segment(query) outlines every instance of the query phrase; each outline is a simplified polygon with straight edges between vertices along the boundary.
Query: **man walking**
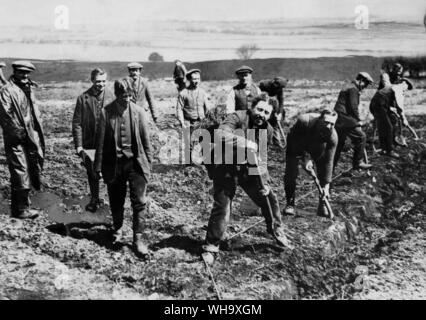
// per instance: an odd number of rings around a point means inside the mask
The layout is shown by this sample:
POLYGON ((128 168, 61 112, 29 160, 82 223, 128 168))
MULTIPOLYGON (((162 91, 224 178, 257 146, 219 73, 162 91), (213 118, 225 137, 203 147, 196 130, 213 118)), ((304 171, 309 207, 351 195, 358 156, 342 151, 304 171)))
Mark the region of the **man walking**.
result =
MULTIPOLYGON (((220 148, 222 153, 217 155, 214 162, 210 167, 209 174, 213 180, 214 196, 214 201, 207 229, 206 243, 203 247, 203 251, 211 256, 210 260, 214 260, 214 255, 219 252, 219 243, 226 238, 226 231, 231 211, 231 204, 236 191, 237 185, 240 185, 247 194, 261 209, 267 225, 267 230, 281 246, 287 241, 283 231, 278 199, 267 183, 269 176, 266 165, 259 171, 253 173, 247 162, 258 150, 258 146, 266 148, 267 140, 261 137, 272 139, 272 128, 267 122, 273 112, 273 108, 269 101, 267 95, 263 94, 253 100, 252 108, 248 110, 242 110, 228 115, 216 131, 215 144, 215 149, 220 148), (230 148, 231 152, 231 160, 227 152, 230 148), (247 153, 247 157, 237 155, 247 153), (224 147, 221 147, 223 141, 224 147)), ((266 157, 266 149, 261 155, 266 157)))
POLYGON ((376 122, 379 136, 380 145, 382 150, 381 153, 390 157, 399 158, 399 155, 393 150, 394 136, 394 125, 392 121, 390 108, 395 106, 399 118, 404 126, 408 125, 408 122, 404 114, 404 92, 407 90, 412 90, 413 86, 411 82, 406 78, 402 78, 400 84, 396 84, 389 86, 387 86, 376 92, 371 101, 370 106, 370 111, 373 115, 376 122))
POLYGON ((137 255, 145 257, 150 253, 142 238, 143 226, 143 217, 147 210, 146 190, 152 166, 152 155, 146 117, 146 113, 139 107, 131 101, 132 92, 127 81, 119 80, 113 85, 116 99, 102 110, 98 131, 95 164, 95 172, 102 175, 107 186, 113 221, 113 237, 117 240, 121 238, 124 215, 124 206, 128 182, 130 190, 130 199, 133 211, 133 246, 137 255))
POLYGON ((111 92, 105 88, 107 78, 107 74, 102 68, 96 68, 91 73, 92 87, 79 96, 76 103, 72 124, 72 132, 77 155, 81 158, 86 168, 87 172, 91 196, 91 201, 84 207, 88 211, 95 212, 98 208, 100 203, 99 198, 99 181, 93 169, 93 158, 96 147, 95 134, 96 136, 96 130, 103 107, 113 101, 114 98, 111 92))
POLYGON ((136 104, 142 107, 147 113, 151 113, 153 121, 156 123, 157 121, 157 112, 154 101, 154 98, 150 88, 147 80, 141 76, 143 67, 140 63, 132 62, 127 65, 129 74, 125 79, 129 84, 132 91, 131 101, 136 104))
POLYGON ((340 91, 334 110, 337 112, 338 116, 335 127, 338 135, 338 143, 334 159, 334 166, 335 168, 340 157, 340 154, 345 144, 346 137, 350 138, 353 146, 353 150, 352 166, 354 170, 371 168, 371 165, 366 163, 363 159, 366 139, 366 136, 361 127, 362 123, 360 119, 359 112, 360 94, 367 86, 375 82, 367 72, 360 72, 350 86, 345 88, 340 91))
POLYGON ((185 89, 184 89, 179 93, 177 107, 176 106, 177 113, 177 117, 182 126, 186 148, 191 155, 192 148, 191 137, 194 130, 200 122, 201 120, 205 118, 207 112, 210 108, 207 94, 199 85, 201 81, 201 71, 198 69, 192 69, 187 72, 186 76, 189 81, 189 86, 185 89))
POLYGON ((227 113, 232 113, 236 111, 243 110, 250 110, 252 105, 253 100, 262 92, 260 90, 253 82, 252 76, 253 70, 251 67, 245 66, 240 66, 235 72, 239 81, 239 82, 228 94, 226 103, 227 107, 227 113))
POLYGON ((282 127, 285 118, 284 99, 284 88, 286 87, 288 80, 281 77, 275 77, 274 79, 264 80, 260 81, 259 87, 262 92, 266 92, 269 96, 274 98, 277 102, 277 106, 275 112, 274 111, 275 116, 270 118, 269 122, 274 129, 274 133, 273 140, 274 144, 284 150, 285 144, 285 138, 282 127))
MULTIPOLYGON (((286 165, 284 181, 287 205, 283 214, 290 215, 295 215, 295 202, 296 180, 298 176, 298 166, 300 158, 304 160, 304 168, 308 171, 313 170, 313 163, 315 163, 320 184, 324 191, 324 197, 328 198, 331 179, 332 179, 333 161, 338 141, 337 133, 334 127, 337 117, 337 113, 325 109, 320 115, 311 113, 299 116, 296 122, 290 130, 287 138, 286 161, 286 165)), ((324 198, 320 196, 317 215, 322 216, 327 216, 324 198)))
POLYGON ((23 219, 29 219, 37 217, 40 211, 30 209, 30 203, 29 194, 31 187, 37 190, 41 189, 41 173, 43 165, 45 150, 44 136, 38 108, 35 102, 34 92, 32 88, 33 84, 29 77, 30 73, 36 69, 30 61, 16 61, 12 64, 13 70, 13 74, 10 79, 0 90, 0 124, 3 130, 6 157, 10 172, 11 190, 11 215, 16 218, 23 219))

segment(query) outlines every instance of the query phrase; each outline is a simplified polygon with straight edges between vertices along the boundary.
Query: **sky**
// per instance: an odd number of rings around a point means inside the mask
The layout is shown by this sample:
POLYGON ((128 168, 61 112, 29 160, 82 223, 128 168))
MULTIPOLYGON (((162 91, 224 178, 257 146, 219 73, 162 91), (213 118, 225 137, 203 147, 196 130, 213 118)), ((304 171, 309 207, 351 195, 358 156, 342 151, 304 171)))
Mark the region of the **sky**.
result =
POLYGON ((69 8, 70 24, 89 24, 96 23, 119 24, 144 20, 165 20, 169 19, 190 20, 249 20, 282 18, 286 19, 297 18, 349 18, 355 16, 355 9, 358 5, 362 4, 367 6, 372 16, 385 20, 422 20, 426 12, 426 0, 282 0, 142 0, 44 0, 40 1, 26 0, 0 0, 1 25, 36 25, 53 23, 55 18, 54 7, 63 4, 69 8))

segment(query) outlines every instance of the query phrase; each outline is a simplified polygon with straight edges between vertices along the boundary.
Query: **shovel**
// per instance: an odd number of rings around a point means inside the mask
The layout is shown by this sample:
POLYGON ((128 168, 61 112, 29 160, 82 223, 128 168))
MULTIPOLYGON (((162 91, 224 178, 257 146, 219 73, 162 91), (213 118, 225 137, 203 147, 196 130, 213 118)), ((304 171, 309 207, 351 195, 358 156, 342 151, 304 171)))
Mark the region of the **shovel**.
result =
POLYGON ((331 207, 327 197, 326 197, 323 189, 321 186, 314 169, 312 168, 311 170, 307 170, 307 171, 311 176, 313 178, 316 185, 321 196, 321 197, 325 204, 328 212, 329 214, 330 219, 334 219, 334 215, 331 207))

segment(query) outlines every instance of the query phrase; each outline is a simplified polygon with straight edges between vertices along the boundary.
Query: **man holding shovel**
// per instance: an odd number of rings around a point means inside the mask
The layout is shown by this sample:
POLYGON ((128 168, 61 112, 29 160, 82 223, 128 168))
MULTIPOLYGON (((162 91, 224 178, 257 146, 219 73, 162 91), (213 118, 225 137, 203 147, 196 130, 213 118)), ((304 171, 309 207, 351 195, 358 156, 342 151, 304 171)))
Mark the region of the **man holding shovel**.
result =
POLYGON ((267 232, 271 234, 280 245, 284 245, 287 241, 283 231, 278 201, 276 195, 267 184, 269 175, 265 164, 259 167, 256 153, 259 147, 265 161, 267 144, 272 139, 273 129, 268 122, 274 108, 269 102, 269 98, 265 93, 254 99, 251 109, 238 111, 229 115, 216 131, 214 153, 215 153, 214 162, 210 171, 210 176, 213 180, 214 196, 214 202, 207 230, 206 241, 202 248, 204 252, 203 257, 208 256, 208 261, 213 262, 215 254, 219 252, 219 243, 226 238, 226 231, 231 212, 231 203, 236 191, 237 185, 240 185, 247 194, 261 209, 267 225, 267 232), (250 162, 254 167, 249 167, 250 162), (219 148, 223 152, 217 152, 219 148))
POLYGON ((298 174, 298 166, 300 158, 304 158, 304 167, 306 171, 316 178, 315 172, 313 166, 315 162, 317 168, 320 192, 319 207, 318 205, 317 215, 327 217, 331 215, 328 213, 327 204, 329 193, 330 183, 332 179, 333 161, 338 142, 338 138, 337 133, 334 127, 337 119, 337 113, 329 110, 324 110, 321 115, 315 114, 306 114, 299 116, 298 120, 291 129, 287 137, 286 165, 284 181, 287 205, 284 211, 285 215, 295 215, 295 199, 296 181, 298 174))
POLYGON ((72 126, 73 137, 77 155, 81 158, 85 167, 86 167, 91 196, 91 200, 85 207, 86 211, 95 212, 99 206, 99 180, 96 176, 93 167, 94 155, 96 147, 95 138, 99 121, 100 115, 104 106, 113 101, 114 97, 112 93, 105 89, 107 74, 103 69, 97 68, 91 72, 92 87, 78 97, 73 117, 72 126))

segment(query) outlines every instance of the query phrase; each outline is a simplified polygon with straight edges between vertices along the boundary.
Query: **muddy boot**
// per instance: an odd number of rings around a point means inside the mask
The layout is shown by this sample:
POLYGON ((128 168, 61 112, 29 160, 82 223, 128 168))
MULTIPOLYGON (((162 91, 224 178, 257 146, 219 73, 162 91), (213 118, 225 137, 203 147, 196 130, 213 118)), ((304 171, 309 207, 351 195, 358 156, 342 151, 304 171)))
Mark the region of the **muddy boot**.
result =
POLYGON ((202 245, 202 251, 203 251, 201 255, 204 262, 208 265, 212 265, 217 259, 219 252, 219 245, 207 244, 209 243, 202 245))
POLYGON ((287 205, 283 212, 283 215, 291 216, 295 216, 296 213, 294 205, 287 205))
POLYGON ((133 248, 135 252, 136 255, 141 258, 145 259, 149 257, 149 250, 147 246, 144 243, 142 239, 142 234, 140 233, 135 233, 134 235, 133 244, 133 248))
POLYGON ((320 200, 319 203, 317 210, 317 216, 321 217, 325 217, 329 218, 330 217, 328 211, 327 207, 326 206, 324 201, 320 200))
POLYGON ((12 190, 11 205, 11 217, 19 219, 32 219, 37 218, 40 214, 39 210, 30 209, 29 190, 25 189, 26 190, 12 190))
POLYGON ((91 212, 96 212, 99 207, 100 203, 100 200, 97 198, 91 198, 90 202, 85 206, 85 210, 91 212))

